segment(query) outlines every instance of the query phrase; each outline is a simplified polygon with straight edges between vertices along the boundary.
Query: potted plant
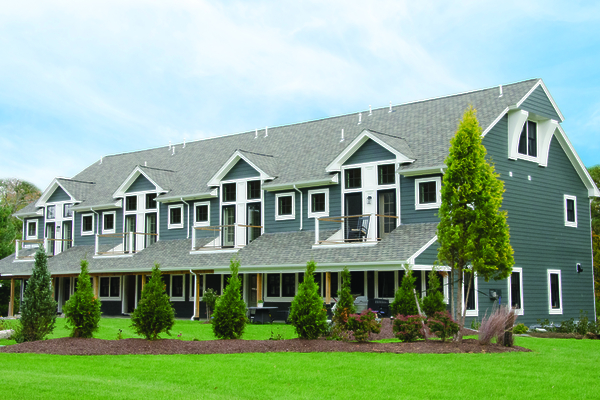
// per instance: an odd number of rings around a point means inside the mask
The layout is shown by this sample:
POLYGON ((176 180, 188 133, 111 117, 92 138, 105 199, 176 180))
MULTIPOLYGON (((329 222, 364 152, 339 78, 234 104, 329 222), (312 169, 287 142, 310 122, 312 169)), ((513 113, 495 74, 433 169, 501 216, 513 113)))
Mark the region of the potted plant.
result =
POLYGON ((257 306, 258 308, 262 308, 264 304, 264 301, 262 300, 258 300, 257 306))

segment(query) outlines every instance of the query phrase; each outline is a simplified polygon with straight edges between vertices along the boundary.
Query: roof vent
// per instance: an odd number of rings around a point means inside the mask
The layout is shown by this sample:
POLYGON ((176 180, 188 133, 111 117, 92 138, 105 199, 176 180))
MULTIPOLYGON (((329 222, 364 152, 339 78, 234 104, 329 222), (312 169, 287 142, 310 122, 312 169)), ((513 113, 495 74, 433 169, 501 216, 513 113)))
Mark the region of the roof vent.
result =
POLYGON ((344 140, 344 130, 342 127, 341 132, 341 138, 340 142, 344 142, 345 138, 344 140))
POLYGON ((370 104, 369 106, 369 116, 373 115, 372 114, 372 109, 370 104))
POLYGON ((172 144, 171 146, 171 141, 169 141, 169 145, 168 149, 171 150, 172 144))
POLYGON ((503 90, 502 85, 499 85, 499 97, 502 97, 503 95, 503 90))
POLYGON ((100 165, 101 165, 103 161, 103 157, 101 157, 100 161, 100 165))
POLYGON ((362 117, 362 113, 359 113, 359 117, 358 124, 361 124, 362 117))
POLYGON ((265 138, 268 137, 268 127, 266 127, 265 130, 265 138))
POLYGON ((387 112, 391 113, 392 111, 392 103, 390 100, 389 107, 389 111, 387 112))
POLYGON ((255 139, 258 138, 258 129, 255 129, 255 138, 254 136, 255 139))
POLYGON ((186 138, 184 137, 183 143, 183 147, 181 148, 185 148, 186 146, 186 138))
POLYGON ((145 161, 144 164, 145 168, 147 165, 147 161, 145 161))
POLYGON ((174 155, 175 151, 175 146, 172 146, 172 155, 174 155))

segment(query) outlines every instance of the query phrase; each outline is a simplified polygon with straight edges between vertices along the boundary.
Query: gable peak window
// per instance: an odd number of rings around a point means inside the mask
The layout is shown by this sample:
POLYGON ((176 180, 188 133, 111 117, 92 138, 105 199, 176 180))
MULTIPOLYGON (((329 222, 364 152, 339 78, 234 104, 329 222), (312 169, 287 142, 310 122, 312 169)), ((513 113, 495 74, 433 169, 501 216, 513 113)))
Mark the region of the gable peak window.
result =
POLYGON ((125 203, 125 210, 128 211, 136 211, 137 209, 137 196, 133 195, 135 196, 126 196, 125 203))
POLYGON ((521 132, 519 141, 518 150, 519 154, 527 155, 533 157, 537 157, 537 123, 532 121, 526 121, 521 132))
POLYGON ((157 193, 147 193, 145 199, 146 197, 146 209, 156 209, 157 207, 157 200, 156 202, 157 193))
POLYGON ((395 184, 395 164, 386 164, 384 165, 378 165, 378 185, 391 185, 395 184))
POLYGON ((247 199, 250 200, 260 199, 261 197, 260 180, 255 180, 257 181, 248 181, 247 184, 247 199))
POLYGON ((223 184, 222 188, 223 192, 223 202, 235 202, 236 200, 236 183, 226 183, 228 184, 223 184))
POLYGON ((362 184, 361 179, 361 168, 354 168, 350 169, 346 169, 345 172, 345 188, 348 189, 356 189, 361 188, 362 184))
POLYGON ((55 219, 55 206, 53 205, 49 205, 51 206, 47 206, 46 211, 46 219, 55 219))

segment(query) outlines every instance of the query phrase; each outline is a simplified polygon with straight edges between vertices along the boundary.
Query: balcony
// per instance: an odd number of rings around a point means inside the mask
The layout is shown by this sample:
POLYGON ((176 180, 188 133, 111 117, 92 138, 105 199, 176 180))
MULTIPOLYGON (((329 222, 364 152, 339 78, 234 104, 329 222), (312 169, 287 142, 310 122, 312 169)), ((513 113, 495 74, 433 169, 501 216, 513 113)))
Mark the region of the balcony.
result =
POLYGON ((113 256, 115 257, 130 256, 148 247, 157 241, 158 236, 156 233, 126 232, 125 233, 105 234, 95 234, 95 256, 113 256))
POLYGON ((223 225, 194 227, 192 235, 192 244, 191 253, 210 252, 220 252, 224 251, 237 252, 240 248, 244 247, 262 234, 262 226, 239 224, 236 223, 231 225, 223 225))
POLYGON ((40 246, 43 246, 46 251, 47 256, 51 257, 60 253, 72 247, 73 240, 67 239, 59 239, 46 238, 42 239, 22 240, 18 239, 15 243, 15 260, 33 260, 35 256, 35 253, 40 246))
POLYGON ((315 240, 312 248, 325 248, 343 246, 357 246, 361 245, 365 246, 376 245, 385 236, 397 227, 399 217, 390 215, 372 214, 362 214, 349 216, 327 217, 315 218, 315 240), (339 228, 335 233, 324 240, 320 239, 320 229, 329 230, 339 228))

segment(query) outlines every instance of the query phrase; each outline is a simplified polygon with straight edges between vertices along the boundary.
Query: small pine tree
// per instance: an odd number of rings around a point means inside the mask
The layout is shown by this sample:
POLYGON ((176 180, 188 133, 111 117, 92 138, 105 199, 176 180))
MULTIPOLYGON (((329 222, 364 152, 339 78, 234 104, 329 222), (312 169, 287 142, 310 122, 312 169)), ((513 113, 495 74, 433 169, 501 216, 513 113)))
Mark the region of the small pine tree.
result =
POLYGON ((214 290, 215 289, 210 288, 205 290, 203 296, 203 300, 205 303, 206 307, 207 321, 211 321, 211 313, 214 309, 219 298, 219 297, 214 290))
POLYGON ((390 306, 394 316, 399 314, 405 316, 412 315, 419 315, 414 293, 414 285, 416 278, 412 276, 412 271, 405 265, 406 272, 402 280, 401 285, 396 291, 394 300, 390 306))
POLYGON ((341 288, 338 292, 338 299, 333 318, 333 322, 338 326, 346 327, 349 315, 356 313, 356 309, 354 305, 354 300, 351 294, 351 287, 350 283, 351 275, 347 267, 345 267, 341 274, 341 288))
POLYGON ((150 280, 144 287, 137 307, 132 314, 131 318, 133 330, 139 335, 143 336, 148 340, 154 340, 158 339, 160 334, 164 332, 170 335, 170 331, 175 323, 174 315, 174 311, 169 298, 165 291, 165 285, 161 276, 160 266, 157 262, 152 271, 150 280))
POLYGON ((246 305, 241 296, 241 283, 238 274, 240 265, 240 261, 233 258, 230 262, 230 267, 231 275, 228 279, 228 284, 219 300, 216 304, 213 316, 212 324, 213 332, 218 339, 239 339, 243 334, 247 321, 246 313, 247 313, 246 305))
POLYGON ((296 332, 301 339, 316 339, 327 332, 327 314, 321 297, 318 290, 319 286, 314 280, 314 274, 317 264, 313 261, 308 261, 306 270, 303 281, 299 286, 298 291, 292 302, 289 320, 294 327, 296 332))
POLYGON ((76 291, 65 304, 63 308, 65 315, 67 324, 71 326, 71 337, 92 338, 93 333, 97 331, 101 315, 101 303, 99 299, 95 298, 88 271, 88 261, 84 259, 80 262, 81 267, 81 271, 77 281, 76 291))
POLYGON ((44 337, 53 332, 56 320, 57 304, 54 299, 51 281, 51 276, 47 266, 47 255, 42 245, 35 254, 35 262, 31 277, 28 281, 25 289, 23 303, 21 311, 21 327, 19 333, 15 339, 19 342, 42 340, 44 337))
POLYGON ((434 268, 429 274, 428 280, 429 284, 429 288, 426 295, 423 299, 423 312, 428 316, 432 316, 437 312, 441 312, 446 309, 446 305, 444 301, 444 296, 440 289, 441 286, 437 272, 434 268))

